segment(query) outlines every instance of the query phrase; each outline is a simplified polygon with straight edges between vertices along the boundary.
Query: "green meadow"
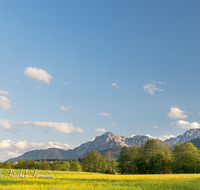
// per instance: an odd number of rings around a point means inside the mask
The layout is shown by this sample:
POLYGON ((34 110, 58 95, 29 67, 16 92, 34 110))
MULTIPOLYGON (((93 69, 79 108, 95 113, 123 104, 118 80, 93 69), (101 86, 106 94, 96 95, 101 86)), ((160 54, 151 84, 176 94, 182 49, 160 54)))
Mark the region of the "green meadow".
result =
MULTIPOLYGON (((24 178, 8 177, 9 171, 5 170, 2 171, 3 178, 0 178, 0 189, 11 190, 17 189, 22 190, 36 189, 37 190, 49 190, 72 189, 122 189, 145 190, 149 189, 154 190, 173 190, 177 189, 184 190, 188 189, 195 190, 200 189, 200 174, 183 174, 149 175, 117 175, 94 173, 77 172, 61 171, 43 171, 41 170, 37 171, 37 175, 54 175, 54 178, 38 178, 32 177, 33 173, 31 170, 28 170, 28 177, 24 178)), ((20 170, 13 170, 13 173, 19 174, 20 170)), ((25 170, 21 173, 24 174, 25 170)))

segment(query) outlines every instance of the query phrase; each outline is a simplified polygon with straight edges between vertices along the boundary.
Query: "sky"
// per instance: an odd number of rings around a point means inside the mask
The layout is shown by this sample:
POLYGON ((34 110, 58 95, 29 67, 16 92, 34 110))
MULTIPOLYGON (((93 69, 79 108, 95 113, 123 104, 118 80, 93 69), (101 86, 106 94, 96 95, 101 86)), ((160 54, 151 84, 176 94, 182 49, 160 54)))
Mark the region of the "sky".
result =
POLYGON ((200 90, 199 86, 200 78, 200 56, 199 52, 200 48, 200 2, 196 0, 190 1, 176 1, 172 0, 164 1, 154 0, 150 1, 92 0, 80 1, 50 0, 46 1, 42 0, 27 1, 23 0, 0 0, 0 151, 0 161, 4 161, 10 158, 19 156, 25 152, 37 149, 45 149, 54 147, 66 150, 71 149, 93 139, 97 136, 107 132, 130 137, 136 135, 147 135, 164 140, 168 138, 177 136, 192 128, 200 128, 200 90))

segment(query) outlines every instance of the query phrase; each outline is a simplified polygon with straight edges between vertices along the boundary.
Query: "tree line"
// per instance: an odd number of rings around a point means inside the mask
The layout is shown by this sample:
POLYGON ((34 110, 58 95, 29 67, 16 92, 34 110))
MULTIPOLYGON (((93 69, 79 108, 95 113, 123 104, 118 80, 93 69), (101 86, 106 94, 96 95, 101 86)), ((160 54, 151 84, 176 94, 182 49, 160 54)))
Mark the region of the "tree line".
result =
POLYGON ((118 163, 119 172, 123 174, 157 174, 178 173, 200 173, 200 151, 190 142, 183 143, 183 141, 174 147, 173 147, 167 142, 163 142, 158 139, 149 139, 145 144, 140 147, 137 146, 125 147, 122 148, 119 156, 118 163))
POLYGON ((32 158, 24 159, 19 159, 17 163, 12 163, 9 161, 2 163, 0 163, 0 168, 13 169, 31 169, 48 170, 69 171, 77 171, 94 172, 109 173, 113 173, 116 169, 117 162, 116 161, 112 156, 113 155, 111 151, 105 152, 105 156, 101 156, 99 152, 92 150, 94 151, 89 151, 85 154, 83 158, 75 159, 70 159, 63 161, 57 161, 59 160, 51 161, 43 160, 37 161, 30 159, 32 158))
POLYGON ((17 169, 36 169, 49 170, 72 171, 80 171, 91 172, 108 173, 112 174, 116 171, 122 174, 156 174, 179 173, 200 173, 200 152, 191 142, 181 143, 173 147, 167 142, 163 142, 158 139, 150 139, 140 147, 135 145, 128 147, 122 147, 118 160, 113 157, 113 153, 110 151, 106 152, 104 156, 103 156, 97 151, 92 150, 85 153, 83 158, 76 159, 72 160, 60 161, 49 162, 45 160, 37 161, 30 159, 22 159, 18 160, 18 163, 14 164, 8 161, 0 164, 0 168, 17 169))
POLYGON ((0 168, 13 169, 33 169, 46 170, 50 170, 67 171, 81 171, 81 166, 80 162, 76 159, 67 161, 59 161, 49 162, 45 160, 43 162, 42 160, 38 161, 33 160, 30 158, 26 159, 19 159, 17 163, 16 164, 12 163, 9 161, 2 163, 0 163, 0 168))

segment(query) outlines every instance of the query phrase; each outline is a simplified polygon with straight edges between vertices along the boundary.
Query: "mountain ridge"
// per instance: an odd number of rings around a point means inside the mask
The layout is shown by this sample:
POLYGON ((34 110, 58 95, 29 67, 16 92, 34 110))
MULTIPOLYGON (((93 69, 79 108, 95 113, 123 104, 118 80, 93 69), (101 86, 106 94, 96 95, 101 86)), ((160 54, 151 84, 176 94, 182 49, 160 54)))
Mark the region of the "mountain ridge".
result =
POLYGON ((58 155, 55 155, 57 154, 50 151, 54 150, 52 148, 43 150, 35 150, 27 152, 20 156, 15 158, 11 158, 7 161, 16 161, 20 159, 27 159, 30 157, 39 160, 39 159, 72 159, 82 157, 84 156, 82 155, 88 151, 90 151, 94 150, 99 151, 111 148, 117 147, 121 147, 133 145, 137 145, 140 146, 146 142, 151 137, 137 135, 133 137, 128 138, 120 135, 114 134, 111 132, 107 132, 102 135, 96 137, 93 141, 89 141, 80 145, 81 146, 75 147, 77 148, 67 150, 57 149, 54 148, 58 155), (46 154, 50 157, 47 158, 46 154), (35 153, 36 155, 33 154, 35 153))
POLYGON ((177 144, 181 143, 179 142, 184 142, 184 143, 188 141, 190 141, 197 138, 200 138, 200 129, 189 129, 191 130, 187 130, 183 135, 180 135, 176 137, 172 137, 169 139, 164 140, 170 143, 174 146, 177 144))
MULTIPOLYGON (((35 160, 44 159, 73 159, 81 157, 83 157, 83 154, 89 151, 93 150, 105 152, 102 150, 110 149, 118 147, 120 148, 121 147, 135 145, 140 146, 145 143, 148 139, 152 139, 148 136, 142 135, 135 135, 137 136, 127 138, 127 137, 115 134, 111 132, 107 132, 102 135, 98 136, 92 141, 88 141, 73 149, 65 150, 54 148, 39 150, 35 150, 27 152, 22 155, 18 157, 9 159, 8 161, 16 161, 20 159, 27 159, 30 157, 35 160)), ((200 129, 190 129, 183 134, 176 137, 173 137, 164 141, 171 143, 174 146, 180 143, 181 142, 185 142, 190 141, 197 138, 200 138, 200 129)))

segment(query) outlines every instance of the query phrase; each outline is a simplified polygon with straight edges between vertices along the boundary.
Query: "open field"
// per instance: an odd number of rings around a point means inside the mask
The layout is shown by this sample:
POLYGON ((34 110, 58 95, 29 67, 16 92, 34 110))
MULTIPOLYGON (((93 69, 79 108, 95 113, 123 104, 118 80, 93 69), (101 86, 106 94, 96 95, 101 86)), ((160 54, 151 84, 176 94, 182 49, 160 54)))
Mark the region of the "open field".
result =
MULTIPOLYGON (((38 171, 37 174, 42 175, 54 175, 54 178, 31 178, 33 172, 28 171, 28 178, 8 178, 8 172, 3 168, 2 174, 6 176, 0 179, 0 190, 18 189, 22 190, 37 189, 37 190, 42 189, 46 190, 75 189, 127 189, 144 190, 148 189, 155 190, 173 190, 177 189, 184 190, 189 189, 193 190, 200 189, 200 174, 188 174, 172 175, 174 174, 166 175, 119 175, 101 174, 95 173, 73 172, 51 171, 38 171)), ((13 170, 13 172, 17 173, 21 170, 13 170)))

